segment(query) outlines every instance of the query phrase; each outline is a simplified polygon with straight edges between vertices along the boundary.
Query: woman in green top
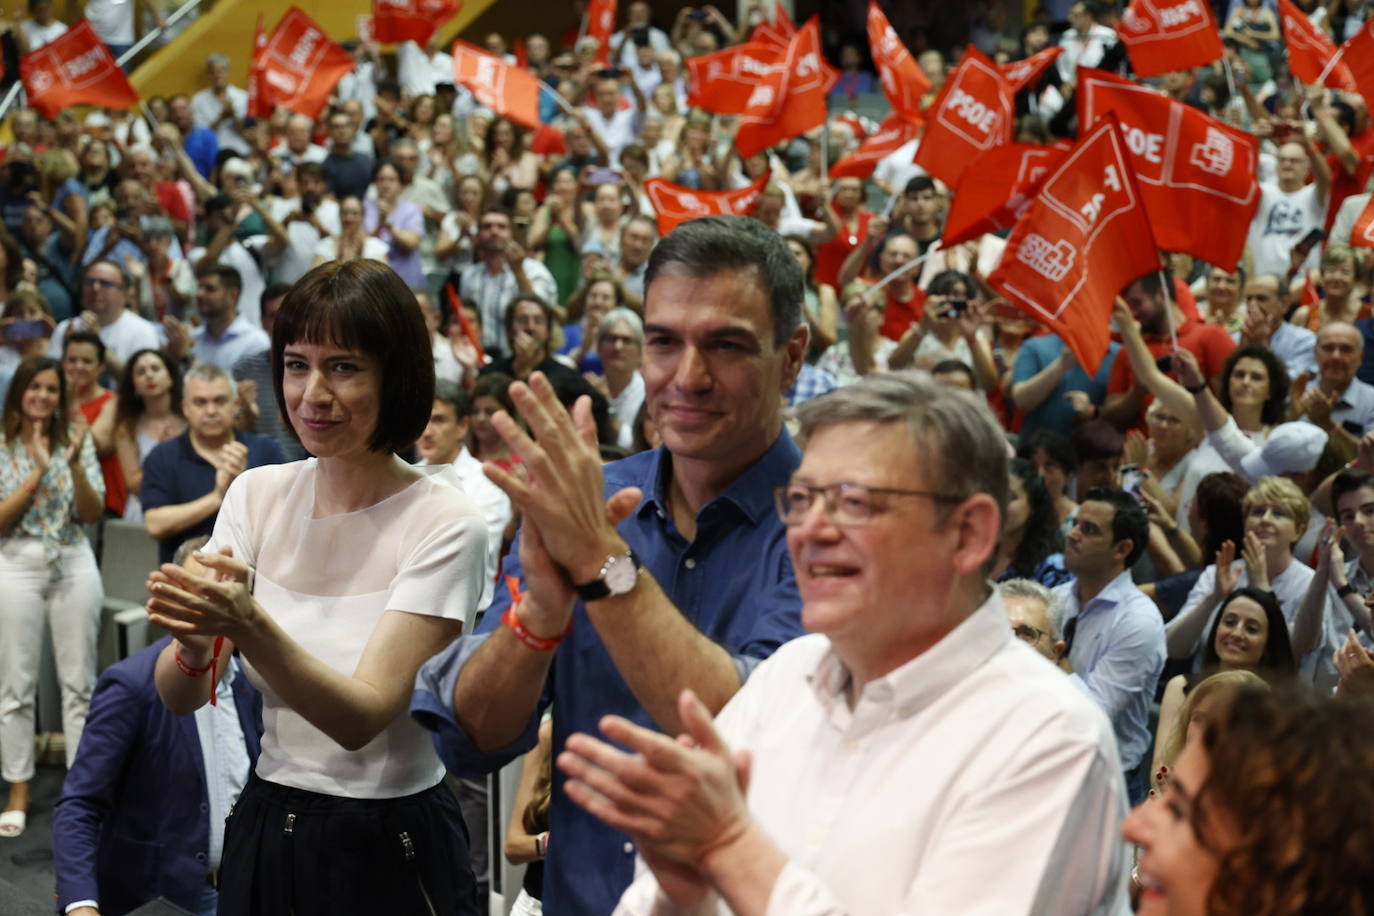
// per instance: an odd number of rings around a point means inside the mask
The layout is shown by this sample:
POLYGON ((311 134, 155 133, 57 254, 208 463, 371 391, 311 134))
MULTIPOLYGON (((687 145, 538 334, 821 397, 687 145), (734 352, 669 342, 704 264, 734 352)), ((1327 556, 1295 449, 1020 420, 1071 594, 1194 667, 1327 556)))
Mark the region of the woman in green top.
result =
POLYGON ((543 255, 542 260, 556 281, 558 305, 566 303, 578 287, 581 279, 581 258, 579 252, 586 233, 586 218, 578 199, 579 182, 575 168, 567 166, 557 169, 550 179, 550 189, 545 203, 536 211, 531 224, 528 248, 543 255))

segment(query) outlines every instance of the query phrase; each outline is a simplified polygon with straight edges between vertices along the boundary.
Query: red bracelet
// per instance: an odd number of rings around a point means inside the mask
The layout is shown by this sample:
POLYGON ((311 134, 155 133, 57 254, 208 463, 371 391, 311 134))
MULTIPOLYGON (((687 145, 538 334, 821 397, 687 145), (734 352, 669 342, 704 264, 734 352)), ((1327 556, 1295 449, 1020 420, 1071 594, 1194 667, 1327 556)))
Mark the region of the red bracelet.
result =
POLYGON ((507 575, 507 582, 511 597, 511 603, 501 618, 503 623, 508 626, 521 642, 532 650, 543 652, 550 651, 557 647, 572 630, 572 619, 562 634, 554 638, 543 638, 532 633, 523 626, 517 614, 517 609, 523 598, 517 578, 507 575))
POLYGON ((191 667, 180 655, 181 644, 178 642, 174 651, 174 660, 183 674, 189 677, 199 677, 208 672, 212 674, 211 682, 210 701, 212 705, 217 705, 217 674, 218 662, 221 656, 224 636, 216 636, 211 662, 200 668, 191 667))

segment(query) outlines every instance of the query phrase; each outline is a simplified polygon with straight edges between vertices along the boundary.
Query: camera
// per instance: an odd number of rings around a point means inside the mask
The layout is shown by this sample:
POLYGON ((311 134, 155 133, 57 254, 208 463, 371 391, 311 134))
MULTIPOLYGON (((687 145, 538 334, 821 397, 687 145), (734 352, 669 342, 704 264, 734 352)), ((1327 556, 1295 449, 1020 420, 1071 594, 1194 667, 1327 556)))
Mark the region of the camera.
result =
POLYGON ((957 318, 966 312, 969 304, 967 300, 955 299, 949 299, 944 301, 945 309, 945 316, 952 318, 957 318))

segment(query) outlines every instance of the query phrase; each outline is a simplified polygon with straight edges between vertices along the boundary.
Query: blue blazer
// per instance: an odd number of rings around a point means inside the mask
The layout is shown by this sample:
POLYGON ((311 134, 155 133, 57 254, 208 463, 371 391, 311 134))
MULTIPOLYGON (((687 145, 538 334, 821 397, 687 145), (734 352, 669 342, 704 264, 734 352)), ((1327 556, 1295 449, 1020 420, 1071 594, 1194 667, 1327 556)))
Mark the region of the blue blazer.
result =
MULTIPOLYGON (((208 869, 209 811, 203 757, 194 715, 176 716, 162 704, 154 683, 154 666, 169 636, 105 670, 98 680, 74 764, 68 774, 52 820, 58 913, 77 900, 93 899, 106 916, 124 913, 161 896, 191 910, 205 892, 208 869)), ((234 680, 232 693, 251 761, 256 764, 263 726, 261 696, 241 673, 234 680)), ((220 702, 231 698, 221 693, 220 702)))

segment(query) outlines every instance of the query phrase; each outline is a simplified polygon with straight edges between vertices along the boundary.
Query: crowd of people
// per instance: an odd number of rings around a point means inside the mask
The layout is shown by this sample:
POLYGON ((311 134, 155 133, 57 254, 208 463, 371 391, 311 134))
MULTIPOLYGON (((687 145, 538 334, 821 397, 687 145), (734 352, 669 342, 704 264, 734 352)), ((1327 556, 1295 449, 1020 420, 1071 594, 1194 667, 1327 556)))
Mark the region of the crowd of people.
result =
MULTIPOLYGON (((493 877, 484 776, 526 755, 504 854, 529 865, 517 912, 592 913, 1164 912, 1345 914, 1369 910, 1374 706, 1374 259, 1356 230, 1374 178, 1374 129, 1361 96, 1297 84, 1266 0, 1217 8, 1227 60, 1143 82, 1259 137, 1260 204, 1236 269, 1161 250, 1158 269, 1119 291, 1109 353, 1090 375, 1067 346, 988 285, 1005 239, 940 245, 952 192, 913 162, 919 139, 880 162, 870 178, 823 174, 876 127, 856 110, 878 98, 861 22, 825 24, 839 71, 827 125, 752 157, 734 150, 736 119, 689 107, 685 59, 744 41, 772 9, 684 8, 668 28, 634 0, 603 59, 595 38, 523 34, 521 59, 546 86, 536 130, 479 106, 440 47, 345 42, 356 63, 317 119, 284 110, 256 120, 222 53, 206 60, 206 88, 130 111, 12 112, 0 175, 0 581, 0 772, 8 786, 0 842, 27 829, 43 627, 51 627, 69 775, 53 821, 59 911, 121 913, 161 895, 196 913, 479 913, 493 877), (96 676, 103 522, 140 523, 159 546, 147 611, 167 636, 96 676), (740 189, 768 175, 752 215, 694 219, 663 235, 644 182, 659 177, 696 192, 740 189)), ((1077 66, 1130 73, 1110 4, 1046 2, 1022 25, 996 3, 974 5, 973 43, 1004 62, 1061 44, 1059 61, 1017 95, 1018 142, 1073 138, 1077 66)), ((1333 0, 1308 15, 1339 42, 1364 24, 1363 5, 1333 0)), ((936 97, 960 53, 911 43, 936 97)), ((44 0, 19 27, 27 48, 58 35, 44 0)), ((489 34, 485 50, 516 62, 505 35, 489 34)))

